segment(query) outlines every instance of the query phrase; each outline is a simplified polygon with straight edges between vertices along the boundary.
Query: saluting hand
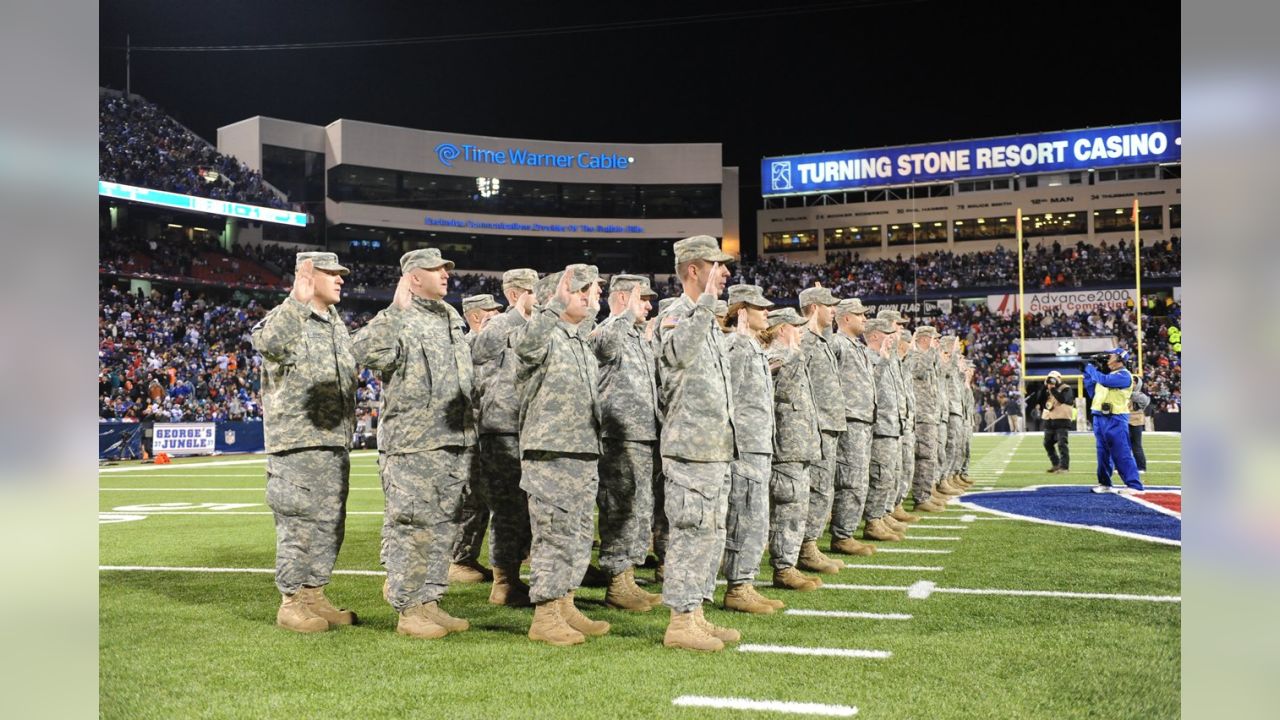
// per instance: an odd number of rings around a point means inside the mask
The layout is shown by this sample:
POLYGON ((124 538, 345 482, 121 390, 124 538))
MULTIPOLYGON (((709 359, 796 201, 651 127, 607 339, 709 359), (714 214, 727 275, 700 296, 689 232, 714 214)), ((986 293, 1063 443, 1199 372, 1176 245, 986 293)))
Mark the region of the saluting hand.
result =
POLYGON ((572 297, 569 289, 571 285, 573 277, 573 271, 571 267, 566 267, 557 285, 554 297, 566 307, 572 303, 572 297))
POLYGON ((708 293, 714 296, 718 297, 718 292, 717 283, 720 265, 718 262, 714 262, 708 275, 707 281, 704 288, 704 293, 708 293))
POLYGON ((406 274, 402 274, 393 295, 392 306, 399 309, 408 309, 411 305, 413 296, 410 287, 410 277, 406 274))
POLYGON ((295 272, 295 279, 290 295, 296 300, 304 304, 309 304, 314 297, 314 264, 312 260, 308 259, 297 265, 295 272))
POLYGON ((738 334, 751 338, 753 334, 749 326, 748 314, 745 308, 740 308, 737 313, 736 325, 735 330, 738 334))

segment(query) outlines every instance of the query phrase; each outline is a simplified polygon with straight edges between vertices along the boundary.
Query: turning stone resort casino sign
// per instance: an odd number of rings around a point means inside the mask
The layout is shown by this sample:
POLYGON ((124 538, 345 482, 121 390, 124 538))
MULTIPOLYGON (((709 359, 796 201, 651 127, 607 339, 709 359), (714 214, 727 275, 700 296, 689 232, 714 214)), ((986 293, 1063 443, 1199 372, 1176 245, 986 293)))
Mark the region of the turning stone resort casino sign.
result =
POLYGON ((908 146, 765 158, 762 162, 761 177, 764 196, 837 191, 902 184, 939 182, 965 178, 1107 168, 1128 165, 1182 162, 1180 120, 1082 130, 1054 132, 908 146))

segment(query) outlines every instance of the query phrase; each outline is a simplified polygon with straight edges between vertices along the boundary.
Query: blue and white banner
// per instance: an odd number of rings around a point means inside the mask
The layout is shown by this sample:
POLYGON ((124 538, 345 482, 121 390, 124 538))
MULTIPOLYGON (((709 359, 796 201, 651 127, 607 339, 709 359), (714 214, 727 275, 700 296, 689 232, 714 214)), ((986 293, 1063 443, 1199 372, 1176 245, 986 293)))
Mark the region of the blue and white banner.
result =
POLYGON ((1127 165, 1181 162, 1181 121, 1172 121, 1091 129, 1054 132, 908 146, 765 158, 761 167, 763 196, 776 196, 914 183, 928 183, 967 178, 1107 168, 1127 165))
POLYGON ((120 184, 99 180, 99 192, 100 196, 166 207, 256 221, 304 227, 308 224, 308 215, 304 213, 169 192, 120 184))
POLYGON ((163 453, 173 456, 178 455, 202 455, 213 454, 216 449, 216 440, 215 423, 155 423, 153 430, 152 455, 163 453))

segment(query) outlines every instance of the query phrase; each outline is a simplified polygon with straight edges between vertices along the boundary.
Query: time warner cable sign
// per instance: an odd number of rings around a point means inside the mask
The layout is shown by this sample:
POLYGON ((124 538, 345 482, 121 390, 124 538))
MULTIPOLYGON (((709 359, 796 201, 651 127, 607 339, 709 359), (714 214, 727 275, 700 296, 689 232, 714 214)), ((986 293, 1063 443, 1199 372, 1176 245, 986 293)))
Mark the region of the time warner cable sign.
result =
POLYGON ((1085 130, 1077 130, 896 147, 767 158, 762 161, 762 195, 788 195, 912 183, 929 183, 965 178, 1015 174, 1029 174, 1181 161, 1180 120, 1085 130))
POLYGON ((474 144, 457 144, 446 142, 435 145, 434 151, 440 164, 453 169, 455 162, 463 162, 487 165, 559 168, 574 168, 594 170, 625 170, 635 163, 635 157, 610 152, 546 153, 533 152, 523 148, 511 147, 497 149, 480 147, 474 144))

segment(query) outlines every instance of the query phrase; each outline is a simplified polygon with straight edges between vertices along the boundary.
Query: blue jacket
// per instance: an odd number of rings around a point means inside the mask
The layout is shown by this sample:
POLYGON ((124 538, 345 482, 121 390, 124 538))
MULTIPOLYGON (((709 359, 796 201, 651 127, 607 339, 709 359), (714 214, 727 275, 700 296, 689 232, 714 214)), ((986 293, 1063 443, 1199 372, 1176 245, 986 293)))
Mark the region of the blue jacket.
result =
POLYGON ((1128 370, 1124 368, 1105 374, 1092 364, 1084 366, 1084 385, 1086 393, 1090 396, 1094 396, 1096 385, 1100 384, 1105 387, 1115 389, 1121 389, 1129 387, 1133 382, 1132 376, 1128 370))

